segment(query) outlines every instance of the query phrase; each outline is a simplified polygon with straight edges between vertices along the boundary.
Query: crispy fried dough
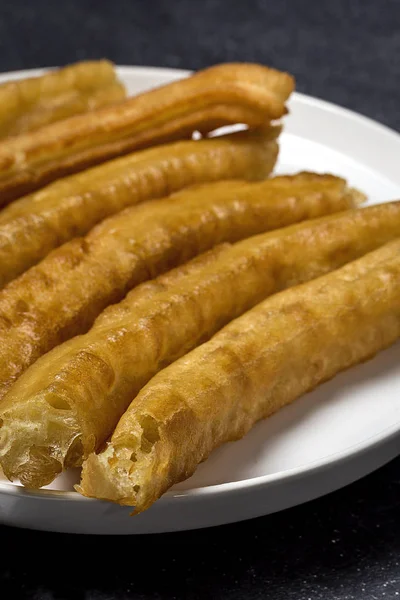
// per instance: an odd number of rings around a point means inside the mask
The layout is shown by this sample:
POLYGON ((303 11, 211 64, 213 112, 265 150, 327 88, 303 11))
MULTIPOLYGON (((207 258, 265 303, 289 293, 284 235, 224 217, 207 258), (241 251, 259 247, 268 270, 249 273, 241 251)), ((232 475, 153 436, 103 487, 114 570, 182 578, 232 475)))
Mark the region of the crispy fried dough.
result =
POLYGON ((0 288, 43 258, 54 248, 75 237, 86 234, 96 223, 128 206, 150 199, 165 196, 190 184, 229 178, 262 179, 269 175, 275 163, 278 149, 275 139, 281 130, 278 126, 261 132, 243 132, 208 140, 180 142, 134 153, 56 182, 39 191, 17 201, 0 212, 0 288))
POLYGON ((113 106, 105 108, 46 126, 35 132, 0 142, 0 205, 43 186, 53 180, 114 157, 145 147, 187 137, 195 130, 206 133, 222 124, 244 123, 253 128, 267 125, 270 120, 279 118, 286 113, 285 103, 294 87, 293 78, 289 75, 260 65, 243 63, 219 65, 199 72, 190 77, 144 93, 113 106))
POLYGON ((212 450, 224 443, 243 437, 257 421, 268 416, 343 370, 370 358, 400 338, 400 240, 396 241, 330 274, 272 297, 228 325, 212 339, 160 372, 139 393, 121 419, 106 450, 98 455, 92 454, 84 464, 81 486, 76 489, 85 495, 110 500, 125 505, 135 506, 135 513, 145 510, 173 484, 189 477, 212 450))
POLYGON ((61 69, 54 70, 37 77, 33 77, 15 80, 0 84, 0 137, 12 136, 35 130, 43 126, 60 120, 114 103, 125 98, 125 90, 123 85, 118 81, 113 64, 106 60, 75 63, 61 69))
POLYGON ((112 432, 118 420, 132 399, 156 372, 207 339, 221 327, 271 294, 315 277, 341 266, 400 233, 400 219, 397 215, 397 227, 393 227, 390 206, 387 210, 385 226, 379 207, 350 211, 257 236, 219 250, 190 266, 180 268, 134 290, 119 304, 108 308, 96 321, 93 327, 86 335, 74 338, 38 360, 14 385, 0 407, 0 418, 3 423, 0 441, 0 459, 6 476, 19 478, 26 486, 35 487, 49 483, 62 468, 79 465, 90 452, 99 448, 112 432))
MULTIPOLYGON (((143 281, 152 278, 224 241, 235 241, 262 231, 266 231, 308 218, 343 210, 353 204, 353 193, 347 189, 345 181, 339 178, 309 174, 302 174, 296 177, 281 177, 257 184, 242 182, 222 182, 187 190, 165 199, 154 201, 130 208, 100 223, 84 238, 75 239, 54 251, 40 263, 9 284, 0 293, 0 399, 17 377, 40 356, 62 342, 89 329, 96 317, 107 305, 120 301, 129 290, 143 281)), ((388 228, 396 227, 400 217, 400 206, 377 211, 385 223, 385 214, 390 215, 388 228)))

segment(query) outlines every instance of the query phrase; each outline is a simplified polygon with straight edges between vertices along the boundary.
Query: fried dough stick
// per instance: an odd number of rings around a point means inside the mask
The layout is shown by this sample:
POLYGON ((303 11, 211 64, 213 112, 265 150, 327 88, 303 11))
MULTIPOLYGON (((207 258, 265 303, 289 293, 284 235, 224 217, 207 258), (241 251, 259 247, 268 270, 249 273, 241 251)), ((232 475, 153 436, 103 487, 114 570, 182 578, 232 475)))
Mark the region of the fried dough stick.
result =
POLYGON ((294 87, 293 78, 289 75, 260 65, 240 63, 219 65, 199 72, 190 77, 144 93, 113 106, 51 124, 35 132, 19 136, 0 143, 0 204, 4 204, 22 195, 39 188, 53 180, 134 150, 191 136, 195 130, 207 133, 224 124, 243 123, 254 129, 266 125, 273 119, 281 118, 286 112, 285 103, 294 87))
POLYGON ((98 455, 92 454, 83 466, 82 482, 78 490, 85 495, 114 501, 124 505, 135 506, 136 514, 146 509, 174 484, 189 477, 218 445, 243 437, 257 421, 267 417, 341 371, 366 360, 393 343, 400 337, 400 241, 396 240, 335 272, 272 297, 228 325, 213 338, 159 373, 141 390, 121 419, 105 451, 98 455))
MULTIPOLYGON (((156 276, 225 241, 234 241, 305 219, 349 208, 354 202, 352 191, 347 189, 345 181, 339 178, 309 174, 301 174, 293 177, 278 177, 253 186, 244 182, 222 182, 187 190, 165 199, 153 201, 126 210, 102 222, 84 238, 75 239, 54 251, 40 263, 9 284, 0 293, 0 399, 17 377, 40 356, 62 342, 89 329, 94 320, 105 307, 122 299, 128 291, 140 283, 156 276)), ((384 210, 390 220, 389 229, 396 227, 400 207, 384 210)))
POLYGON ((0 137, 13 136, 35 130, 43 126, 60 120, 114 103, 125 98, 125 90, 123 85, 118 81, 113 64, 106 60, 75 63, 64 68, 47 72, 40 76, 15 80, 0 84, 0 137))
POLYGON ((41 190, 15 202, 0 212, 0 288, 46 256, 52 249, 77 236, 84 235, 98 222, 128 206, 150 199, 165 196, 190 184, 231 178, 262 179, 269 175, 276 161, 278 148, 275 138, 280 130, 277 126, 263 133, 243 132, 209 140, 179 142, 135 153, 53 183, 41 190))
POLYGON ((90 452, 99 448, 112 432, 118 420, 132 399, 156 372, 207 339, 230 320, 238 316, 272 293, 310 279, 342 265, 392 237, 394 232, 388 221, 385 228, 378 228, 379 213, 378 206, 367 209, 351 211, 254 237, 218 251, 215 256, 174 271, 132 291, 121 304, 110 307, 100 316, 87 334, 73 339, 38 360, 14 385, 0 407, 0 415, 3 425, 0 435, 0 459, 5 473, 9 478, 18 477, 26 486, 35 487, 49 483, 62 468, 79 465, 90 452))

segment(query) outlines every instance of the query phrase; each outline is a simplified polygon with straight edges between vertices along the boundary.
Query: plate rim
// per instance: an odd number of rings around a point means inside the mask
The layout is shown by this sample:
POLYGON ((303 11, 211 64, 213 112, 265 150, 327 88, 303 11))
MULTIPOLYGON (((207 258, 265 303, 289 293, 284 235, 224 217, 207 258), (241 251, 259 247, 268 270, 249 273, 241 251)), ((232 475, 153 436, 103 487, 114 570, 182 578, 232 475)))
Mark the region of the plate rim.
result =
MULTIPOLYGON (((369 437, 357 444, 351 445, 343 451, 338 451, 304 465, 270 474, 258 476, 233 482, 227 482, 196 487, 185 490, 167 491, 158 502, 164 499, 169 499, 185 497, 190 499, 196 497, 215 495, 221 496, 228 493, 239 493, 244 490, 255 489, 268 486, 278 482, 287 482, 302 476, 306 473, 313 474, 330 466, 343 464, 349 459, 358 457, 372 449, 378 448, 381 444, 391 442, 400 432, 400 420, 377 434, 369 437)), ((20 496, 20 495, 38 498, 44 497, 47 499, 98 502, 98 499, 85 497, 74 491, 43 489, 33 490, 8 482, 0 482, 0 493, 6 491, 8 495, 20 496)))
MULTIPOLYGON (((185 490, 167 491, 157 503, 163 503, 182 497, 189 501, 204 497, 217 496, 223 496, 227 494, 234 494, 270 486, 278 482, 287 482, 301 477, 305 474, 314 474, 329 467, 346 463, 349 459, 356 458, 367 452, 393 440, 400 432, 400 420, 376 434, 341 451, 335 452, 324 457, 303 465, 265 475, 261 475, 247 479, 195 487, 185 490)), ((291 104, 299 103, 332 113, 352 121, 356 121, 361 125, 389 138, 400 145, 400 133, 388 126, 367 116, 345 107, 321 98, 294 91, 290 100, 291 104)), ((82 502, 105 502, 97 499, 84 497, 75 491, 44 489, 33 490, 10 482, 0 481, 0 492, 12 496, 23 496, 31 498, 44 498, 48 500, 67 500, 82 502)), ((146 72, 154 76, 164 77, 169 75, 175 79, 179 76, 187 77, 194 71, 167 67, 115 64, 116 69, 123 76, 140 76, 146 72)), ((36 76, 58 67, 50 66, 30 69, 26 69, 0 73, 0 84, 8 80, 14 80, 27 76, 36 76)))

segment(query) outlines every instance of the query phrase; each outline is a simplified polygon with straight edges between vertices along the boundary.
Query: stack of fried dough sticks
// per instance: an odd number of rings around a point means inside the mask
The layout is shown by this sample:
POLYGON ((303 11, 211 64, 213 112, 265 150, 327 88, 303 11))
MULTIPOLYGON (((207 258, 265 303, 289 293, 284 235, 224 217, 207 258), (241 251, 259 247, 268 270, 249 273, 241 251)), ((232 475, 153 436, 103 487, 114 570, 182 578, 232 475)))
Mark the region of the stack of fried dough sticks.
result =
POLYGON ((82 465, 82 477, 77 492, 145 510, 174 484, 190 476, 218 445, 242 437, 254 424, 341 371, 373 356, 400 337, 400 201, 361 207, 365 196, 335 175, 304 172, 271 177, 278 155, 281 120, 294 85, 292 76, 257 64, 220 64, 176 82, 123 100, 123 88, 109 62, 72 66, 37 78, 0 86, 0 282, 0 461, 5 475, 32 489, 47 485, 63 470, 82 465), (244 131, 223 135, 214 134, 221 125, 246 125, 244 131))

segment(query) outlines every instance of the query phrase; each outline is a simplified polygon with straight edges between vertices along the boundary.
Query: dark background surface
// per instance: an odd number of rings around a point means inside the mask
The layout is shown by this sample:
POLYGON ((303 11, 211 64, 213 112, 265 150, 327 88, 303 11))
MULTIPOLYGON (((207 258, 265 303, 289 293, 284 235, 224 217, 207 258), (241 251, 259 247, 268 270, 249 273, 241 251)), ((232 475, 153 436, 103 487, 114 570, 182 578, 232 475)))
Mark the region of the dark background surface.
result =
MULTIPOLYGON (((400 599, 400 458, 356 484, 319 500, 281 513, 244 523, 195 532, 142 537, 86 537, 39 533, 1 527, 0 597, 45 600, 70 598, 90 600, 123 599, 198 599, 347 600, 400 599)), ((400 130, 399 92, 400 70, 400 4, 399 0, 270 1, 175 0, 165 1, 91 0, 62 2, 54 0, 0 0, 0 71, 63 64, 86 58, 108 57, 118 63, 198 68, 223 60, 257 60, 294 73, 299 91, 334 101, 400 130)))

